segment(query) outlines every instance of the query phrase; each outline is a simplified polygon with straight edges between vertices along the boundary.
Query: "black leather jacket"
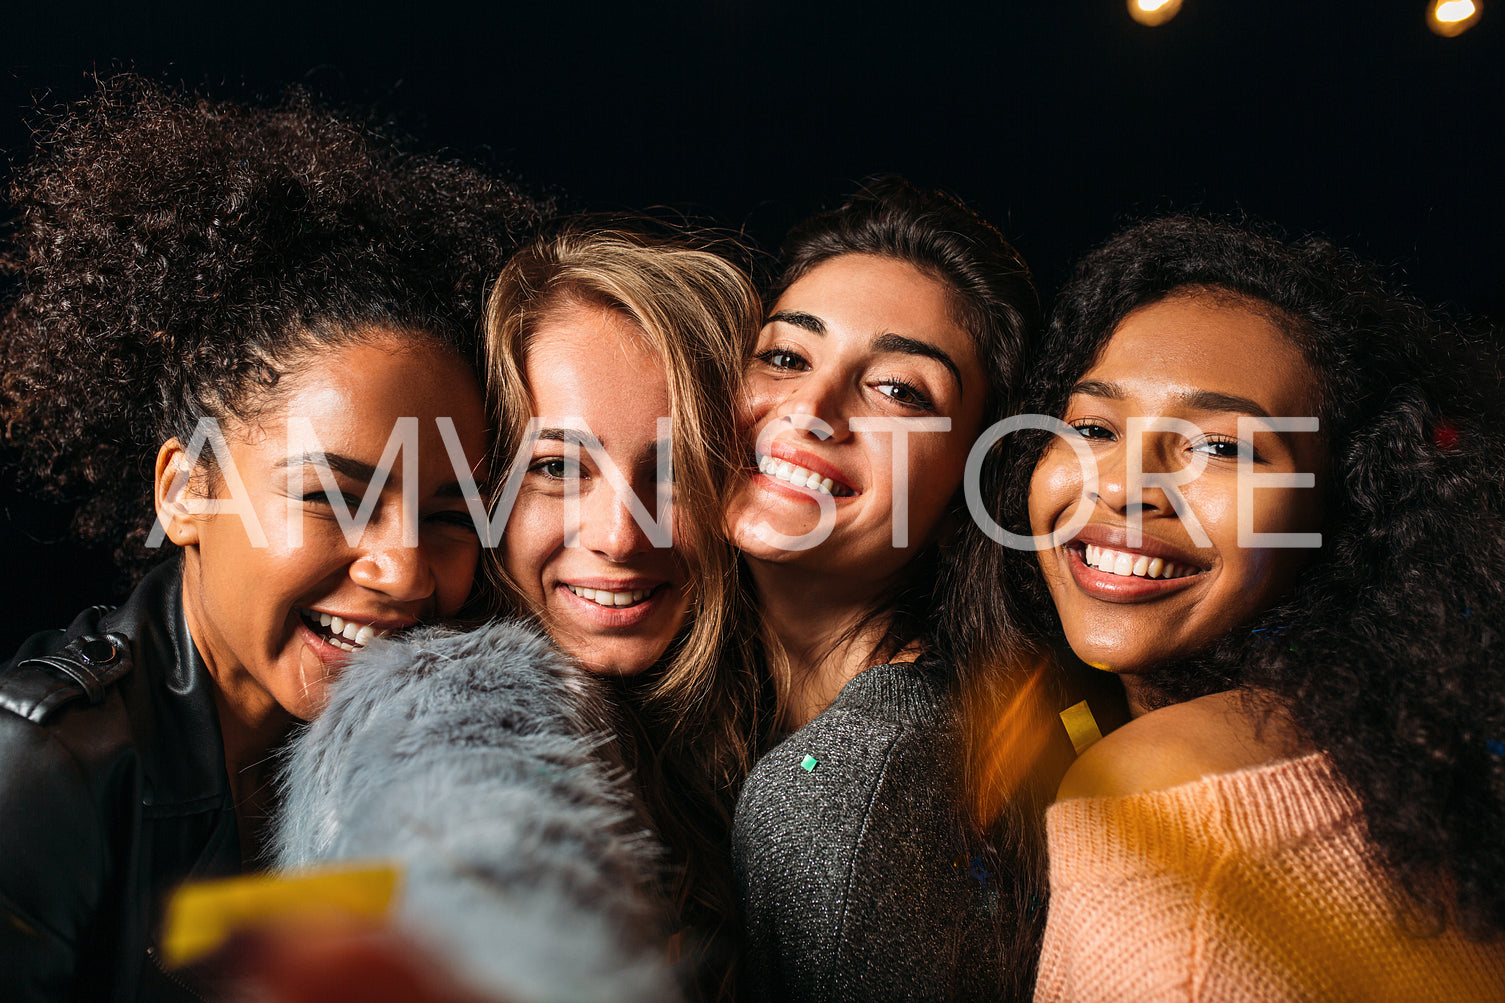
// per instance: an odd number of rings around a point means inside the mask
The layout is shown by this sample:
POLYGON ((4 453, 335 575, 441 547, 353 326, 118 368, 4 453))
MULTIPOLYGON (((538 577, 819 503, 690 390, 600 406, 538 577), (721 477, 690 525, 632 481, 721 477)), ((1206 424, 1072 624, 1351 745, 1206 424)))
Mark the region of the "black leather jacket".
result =
POLYGON ((239 840, 210 677, 189 636, 182 610, 179 566, 176 560, 150 573, 120 608, 93 607, 66 629, 35 634, 0 671, 0 997, 10 1001, 55 1000, 127 1001, 188 999, 186 984, 156 961, 156 937, 164 895, 182 880, 232 874, 242 869, 239 840))

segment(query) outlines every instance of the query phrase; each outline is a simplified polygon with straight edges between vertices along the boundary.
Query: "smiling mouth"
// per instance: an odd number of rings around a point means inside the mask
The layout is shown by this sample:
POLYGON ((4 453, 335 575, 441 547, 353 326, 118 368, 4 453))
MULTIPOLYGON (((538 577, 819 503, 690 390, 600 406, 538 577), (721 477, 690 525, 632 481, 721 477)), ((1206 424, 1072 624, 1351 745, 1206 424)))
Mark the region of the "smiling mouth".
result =
POLYGON ((309 609, 296 610, 303 622, 313 633, 332 646, 351 653, 362 649, 372 640, 386 636, 393 632, 388 629, 377 629, 368 624, 309 609))
POLYGON ((1201 574, 1204 569, 1189 564, 1172 562, 1156 557, 1087 544, 1078 543, 1073 545, 1086 565, 1104 573, 1125 577, 1134 577, 1165 580, 1183 578, 1201 574))
POLYGON ((760 472, 770 477, 796 486, 818 491, 834 497, 851 497, 856 493, 845 486, 806 468, 765 455, 757 457, 757 465, 760 472))
POLYGON ((647 589, 617 591, 589 588, 566 584, 566 588, 576 596, 600 606, 608 608, 619 608, 635 606, 645 601, 664 586, 662 585, 647 589))

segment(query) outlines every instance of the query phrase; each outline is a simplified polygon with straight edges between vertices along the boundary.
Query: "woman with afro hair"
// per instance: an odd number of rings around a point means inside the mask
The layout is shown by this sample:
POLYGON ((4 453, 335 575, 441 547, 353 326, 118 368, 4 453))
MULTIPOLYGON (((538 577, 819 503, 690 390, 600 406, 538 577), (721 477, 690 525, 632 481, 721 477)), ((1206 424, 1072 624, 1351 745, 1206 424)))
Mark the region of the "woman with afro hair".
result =
POLYGON ((1038 552, 996 549, 1024 633, 1122 679, 1134 718, 1078 758, 1047 817, 1051 898, 1036 1000, 1502 999, 1505 988, 1505 663, 1498 633, 1505 618, 1499 372, 1477 343, 1392 289, 1347 253, 1315 238, 1291 243, 1255 227, 1173 216, 1130 228, 1087 257, 1066 289, 1032 365, 1030 412, 1059 419, 1053 431, 1019 435, 1019 465, 1000 502, 1015 532, 1034 534, 1038 552))
POLYGON ((457 613, 469 596, 481 546, 466 501, 483 481, 488 436, 474 353, 485 284, 541 210, 512 187, 467 168, 409 154, 387 139, 293 94, 276 107, 256 108, 179 95, 126 76, 55 119, 14 186, 15 236, 4 262, 17 284, 0 323, 0 416, 8 444, 23 450, 33 481, 82 503, 76 529, 84 539, 120 541, 122 564, 143 577, 123 606, 87 610, 68 629, 35 634, 0 671, 0 955, 8 999, 174 999, 181 987, 155 963, 154 929, 164 892, 182 880, 232 873, 263 862, 276 753, 297 722, 315 716, 346 657, 387 632, 457 613))

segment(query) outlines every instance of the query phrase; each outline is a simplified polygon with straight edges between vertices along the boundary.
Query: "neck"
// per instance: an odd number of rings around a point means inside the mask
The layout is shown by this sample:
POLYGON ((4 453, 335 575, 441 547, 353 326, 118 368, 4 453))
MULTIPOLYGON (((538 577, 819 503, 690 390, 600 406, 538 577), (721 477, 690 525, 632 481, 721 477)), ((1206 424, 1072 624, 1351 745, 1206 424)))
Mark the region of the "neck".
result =
MULTIPOLYGON (((787 702, 781 713, 781 725, 792 730, 803 726, 825 709, 848 682, 870 666, 889 622, 884 616, 860 630, 856 629, 874 607, 885 583, 853 583, 848 576, 813 574, 807 569, 749 558, 747 564, 757 591, 762 622, 772 641, 779 646, 787 662, 787 702)), ((909 661, 918 655, 918 646, 910 646, 893 656, 893 661, 909 661)))
POLYGON ((194 576, 185 569, 185 618, 191 638, 213 683, 213 693, 223 748, 226 773, 237 817, 242 858, 248 864, 260 858, 265 827, 275 800, 276 750, 281 747, 296 722, 241 665, 222 662, 204 641, 207 627, 197 621, 196 608, 186 595, 194 576))
POLYGON ((1131 673, 1121 673, 1118 677, 1123 685, 1127 704, 1131 719, 1140 717, 1151 709, 1149 704, 1151 689, 1138 675, 1131 673))
POLYGON ((275 751, 281 746, 295 722, 291 716, 274 705, 275 713, 248 713, 247 708, 233 700, 222 687, 216 685, 214 693, 224 750, 226 772, 236 813, 242 859, 248 866, 260 860, 265 849, 266 827, 275 807, 277 758, 275 751))

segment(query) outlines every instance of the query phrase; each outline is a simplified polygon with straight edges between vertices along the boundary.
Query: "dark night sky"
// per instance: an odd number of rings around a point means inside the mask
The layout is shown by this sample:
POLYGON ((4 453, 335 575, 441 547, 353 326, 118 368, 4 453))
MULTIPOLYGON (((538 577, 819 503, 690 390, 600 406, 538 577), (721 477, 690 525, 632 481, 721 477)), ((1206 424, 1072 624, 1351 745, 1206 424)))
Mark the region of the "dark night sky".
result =
MULTIPOLYGON (((27 156, 26 117, 34 102, 80 97, 92 72, 127 68, 234 97, 273 93, 289 82, 390 117, 424 144, 513 171, 529 188, 561 194, 569 206, 596 209, 669 205, 737 227, 771 248, 787 225, 877 171, 895 170, 966 197, 1013 239, 1051 290, 1075 257, 1136 213, 1166 208, 1242 209, 1299 231, 1318 230, 1398 268, 1421 295, 1477 313, 1505 316, 1500 235, 1505 228, 1505 4, 1486 2, 1480 25, 1458 39, 1439 39, 1424 27, 1425 0, 1192 0, 1168 26, 1146 30, 1129 20, 1122 0, 867 3, 704 0, 678 3, 572 3, 452 7, 435 1, 315 13, 298 6, 32 3, 0 15, 0 149, 10 163, 27 156)), ((47 518, 28 514, 26 528, 0 527, 6 567, 40 553, 23 538, 52 533, 47 518)), ((56 619, 81 600, 101 598, 96 579, 59 598, 32 599, 56 619)), ((0 633, 4 651, 44 615, 10 604, 20 622, 0 633)), ((0 502, 18 511, 8 484, 0 502)))

